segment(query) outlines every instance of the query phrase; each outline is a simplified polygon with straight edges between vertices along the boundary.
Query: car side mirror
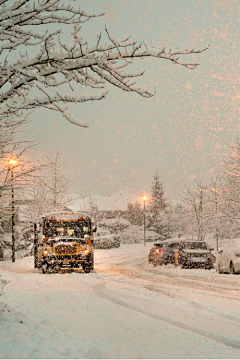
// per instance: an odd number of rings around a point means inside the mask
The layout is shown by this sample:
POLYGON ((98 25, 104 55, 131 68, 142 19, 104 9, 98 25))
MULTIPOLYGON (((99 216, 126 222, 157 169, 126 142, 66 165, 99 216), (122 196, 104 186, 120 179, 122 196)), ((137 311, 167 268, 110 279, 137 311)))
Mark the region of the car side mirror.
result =
POLYGON ((240 252, 236 252, 235 255, 240 257, 240 252))

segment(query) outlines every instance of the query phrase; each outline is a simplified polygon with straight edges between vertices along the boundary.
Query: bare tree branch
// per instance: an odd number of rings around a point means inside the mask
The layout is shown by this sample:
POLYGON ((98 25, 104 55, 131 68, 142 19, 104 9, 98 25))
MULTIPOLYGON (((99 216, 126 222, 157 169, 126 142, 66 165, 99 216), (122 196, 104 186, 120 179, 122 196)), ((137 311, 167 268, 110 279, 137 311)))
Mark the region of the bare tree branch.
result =
POLYGON ((129 36, 122 40, 114 39, 105 26, 105 33, 109 43, 101 46, 102 34, 98 35, 95 46, 90 46, 80 35, 82 24, 104 14, 88 14, 84 10, 62 4, 59 0, 40 0, 36 1, 22 0, 0 0, 0 53, 3 59, 0 65, 0 120, 10 114, 20 117, 21 111, 32 109, 40 106, 59 111, 70 122, 85 127, 89 126, 77 120, 70 114, 66 112, 66 108, 61 103, 71 102, 80 103, 90 100, 94 101, 103 99, 107 92, 99 94, 94 93, 90 96, 72 95, 61 95, 61 87, 68 86, 73 93, 81 94, 83 86, 93 88, 103 88, 108 83, 127 92, 134 92, 145 98, 153 97, 156 92, 138 87, 135 79, 145 72, 128 73, 123 70, 136 59, 155 58, 167 60, 175 64, 183 66, 188 69, 193 69, 200 65, 196 61, 191 62, 180 60, 187 55, 199 54, 208 49, 209 46, 198 50, 194 48, 189 50, 171 50, 167 51, 163 48, 148 47, 146 43, 138 43, 129 36), (67 31, 65 24, 71 24, 73 28, 66 45, 62 38, 62 33, 67 31), (52 89, 45 98, 39 98, 35 91, 36 87, 46 94, 46 88, 52 89), (51 32, 45 27, 50 24, 55 24, 55 30, 51 32), (56 87, 60 87, 60 91, 53 93, 56 87), (14 57, 10 56, 14 51, 14 57))

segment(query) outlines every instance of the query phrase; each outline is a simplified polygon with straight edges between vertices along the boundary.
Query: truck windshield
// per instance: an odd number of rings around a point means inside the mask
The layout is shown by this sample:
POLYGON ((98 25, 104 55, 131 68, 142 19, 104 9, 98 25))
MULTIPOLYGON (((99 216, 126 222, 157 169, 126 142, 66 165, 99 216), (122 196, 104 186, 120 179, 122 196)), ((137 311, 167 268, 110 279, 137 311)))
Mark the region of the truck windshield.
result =
POLYGON ((81 237, 82 238, 83 238, 85 234, 90 235, 91 231, 91 222, 89 221, 63 222, 62 220, 61 222, 55 221, 45 221, 44 224, 43 228, 43 232, 46 237, 65 236, 81 237))

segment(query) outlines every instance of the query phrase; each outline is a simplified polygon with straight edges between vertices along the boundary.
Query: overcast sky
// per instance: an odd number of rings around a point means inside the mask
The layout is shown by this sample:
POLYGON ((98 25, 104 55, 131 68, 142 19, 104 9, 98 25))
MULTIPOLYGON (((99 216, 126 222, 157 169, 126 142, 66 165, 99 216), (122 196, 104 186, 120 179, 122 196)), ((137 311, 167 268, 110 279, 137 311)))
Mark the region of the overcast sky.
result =
POLYGON ((239 115, 240 93, 239 81, 240 37, 239 32, 240 6, 238 1, 194 0, 151 0, 145 1, 137 0, 87 1, 72 1, 75 7, 80 4, 87 12, 94 13, 105 12, 105 16, 91 20, 82 26, 82 36, 91 42, 95 41, 97 33, 103 31, 106 24, 112 37, 122 39, 130 33, 134 39, 159 47, 174 48, 203 48, 210 43, 211 48, 204 53, 188 58, 199 62, 200 66, 192 71, 164 60, 152 59, 136 61, 131 70, 146 69, 144 76, 138 80, 138 85, 145 85, 153 92, 156 86, 156 95, 150 99, 143 98, 136 94, 125 93, 107 84, 108 95, 105 100, 69 106, 70 112, 77 118, 90 124, 88 130, 68 123, 60 114, 45 110, 37 109, 31 115, 32 121, 25 128, 25 138, 42 142, 37 146, 37 154, 55 154, 58 144, 62 152, 62 158, 67 173, 74 181, 73 192, 82 192, 103 195, 107 195, 122 189, 137 195, 142 192, 149 193, 155 172, 158 172, 167 190, 167 198, 178 199, 185 185, 191 186, 194 179, 198 181, 213 178, 220 172, 223 160, 239 134, 239 115))

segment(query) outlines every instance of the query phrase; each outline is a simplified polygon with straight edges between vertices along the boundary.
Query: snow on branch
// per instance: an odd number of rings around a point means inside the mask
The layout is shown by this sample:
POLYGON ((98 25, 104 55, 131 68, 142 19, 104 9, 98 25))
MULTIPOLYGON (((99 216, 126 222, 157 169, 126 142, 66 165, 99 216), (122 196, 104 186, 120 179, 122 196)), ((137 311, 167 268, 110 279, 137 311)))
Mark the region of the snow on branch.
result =
POLYGON ((14 2, 10 0, 0 1, 0 37, 1 41, 0 50, 1 59, 0 66, 0 120, 9 114, 20 116, 21 111, 43 106, 53 110, 60 111, 69 122, 85 127, 89 126, 73 118, 60 103, 79 103, 91 100, 100 100, 104 98, 107 92, 87 97, 81 96, 82 86, 93 88, 104 88, 108 83, 127 92, 134 92, 145 98, 153 97, 155 92, 137 86, 136 79, 144 74, 144 72, 125 72, 126 67, 136 59, 155 58, 168 60, 175 64, 194 70, 199 64, 194 61, 185 61, 181 59, 188 55, 199 54, 207 50, 209 46, 202 49, 168 50, 149 47, 144 43, 138 43, 129 36, 121 40, 114 39, 105 26, 105 34, 109 43, 101 45, 102 33, 97 36, 96 44, 89 46, 88 42, 82 38, 80 33, 82 24, 104 14, 88 14, 84 10, 71 6, 64 5, 58 0, 40 0, 36 1, 18 0, 14 2), (73 29, 68 38, 67 45, 63 40, 62 35, 67 29, 66 24, 71 24, 73 29), (36 87, 47 95, 42 98, 32 96, 36 87), (67 85, 75 95, 59 95, 64 93, 67 85), (55 30, 50 32, 46 24, 55 24, 55 30), (61 91, 56 91, 56 87, 62 88, 65 90, 61 91), (46 94, 47 88, 51 91, 46 94), (10 56, 14 51, 14 57, 10 56))

